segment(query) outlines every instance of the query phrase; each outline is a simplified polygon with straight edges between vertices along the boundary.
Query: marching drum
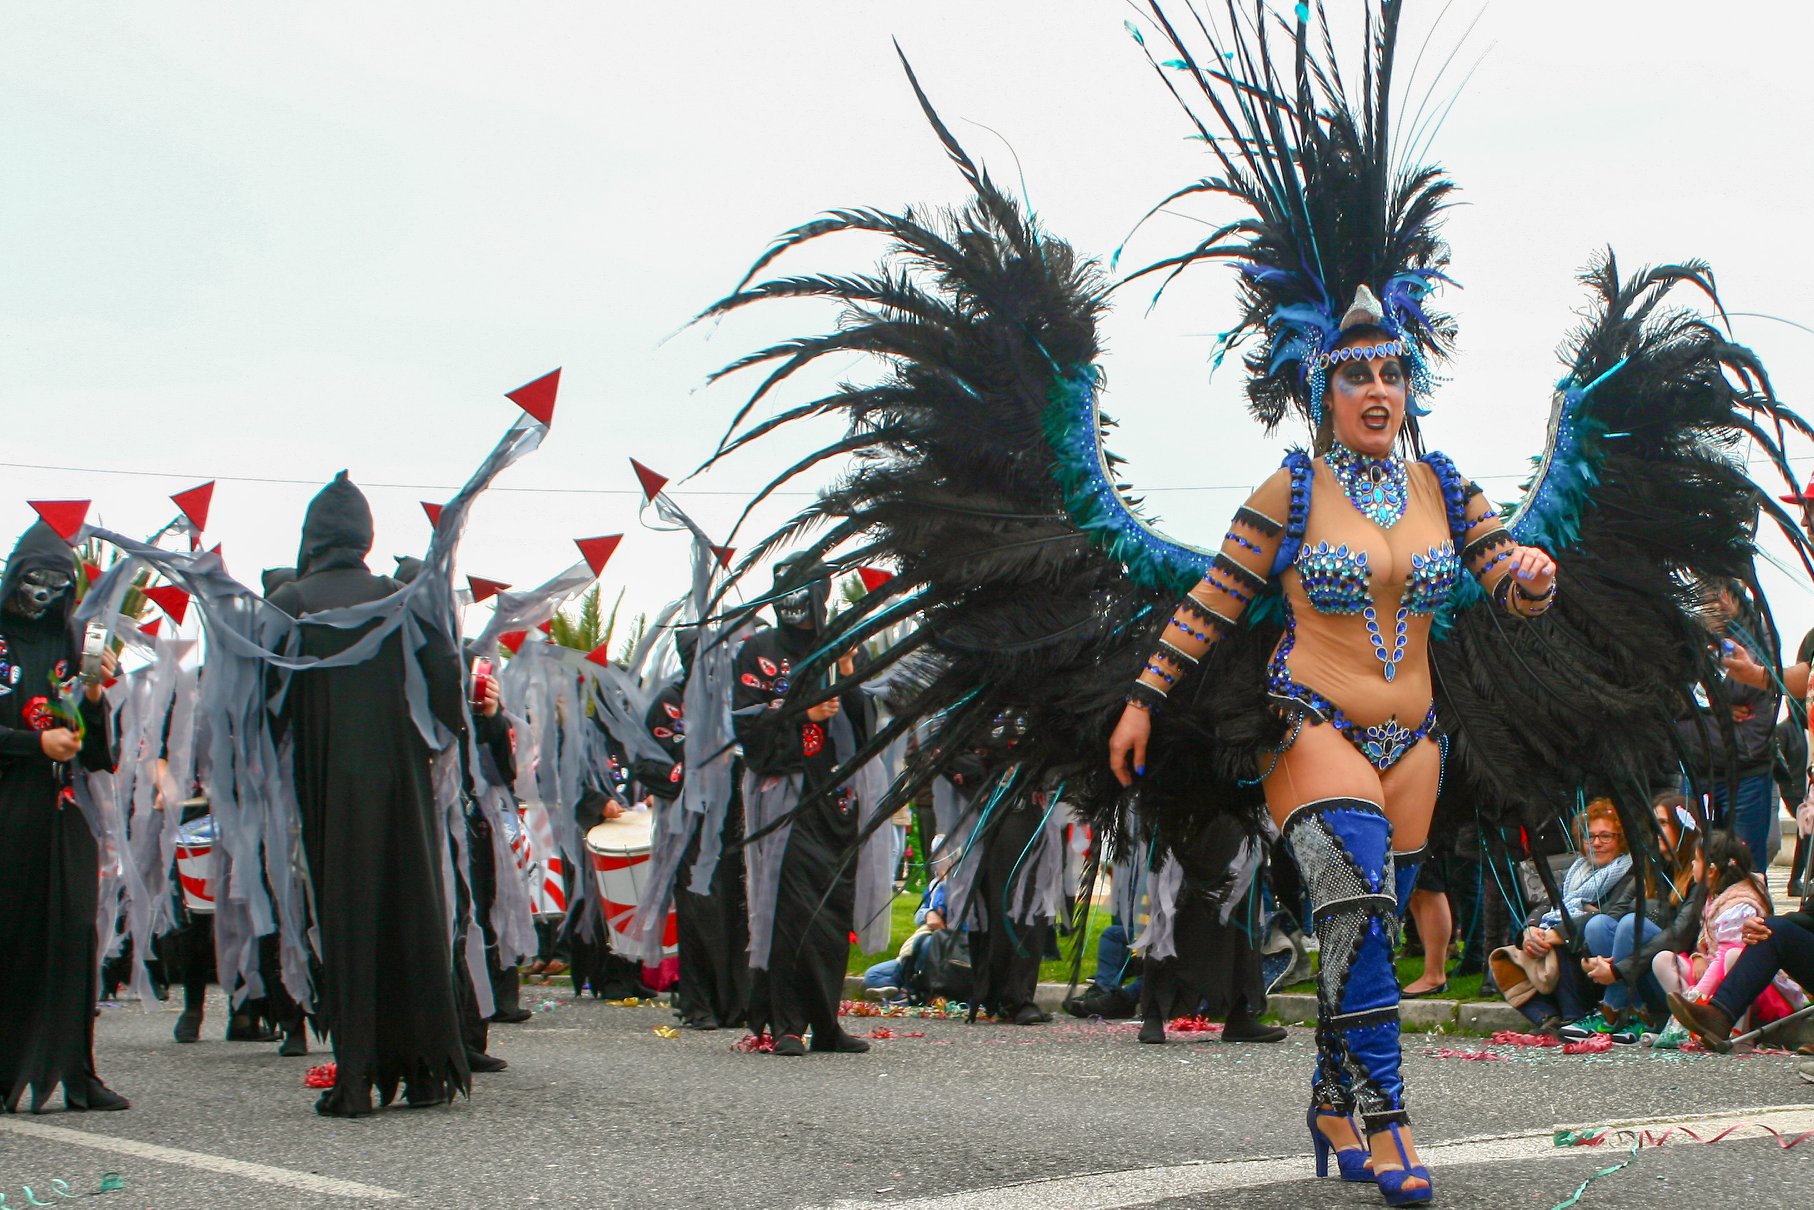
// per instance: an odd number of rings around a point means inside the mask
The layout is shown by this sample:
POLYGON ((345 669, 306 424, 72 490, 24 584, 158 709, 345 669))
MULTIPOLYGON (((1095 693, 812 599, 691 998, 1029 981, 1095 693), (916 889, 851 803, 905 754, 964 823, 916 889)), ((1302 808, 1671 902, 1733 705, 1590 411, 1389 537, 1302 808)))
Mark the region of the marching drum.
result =
POLYGON ((185 905, 191 913, 213 913, 215 909, 214 870, 214 849, 216 838, 216 826, 213 814, 206 814, 180 827, 177 834, 176 853, 177 871, 185 905))
MULTIPOLYGON (((605 917, 612 933, 612 948, 624 956, 635 958, 641 954, 641 944, 628 935, 647 878, 652 846, 653 820, 648 812, 631 812, 592 828, 586 838, 605 917)), ((663 924, 662 947, 664 966, 678 956, 677 921, 671 908, 663 924)))
POLYGON ((541 922, 566 916, 568 903, 565 881, 565 865, 556 845, 546 808, 538 803, 519 808, 519 830, 510 837, 511 849, 526 882, 533 916, 541 922))

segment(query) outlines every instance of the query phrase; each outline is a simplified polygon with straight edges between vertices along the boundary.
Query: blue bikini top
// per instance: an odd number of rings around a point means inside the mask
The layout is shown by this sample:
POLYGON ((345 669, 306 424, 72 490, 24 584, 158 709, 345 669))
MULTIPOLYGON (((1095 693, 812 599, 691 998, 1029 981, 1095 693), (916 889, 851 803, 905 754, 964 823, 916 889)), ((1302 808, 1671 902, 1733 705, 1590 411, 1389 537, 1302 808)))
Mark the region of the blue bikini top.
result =
MULTIPOLYGON (((1342 545, 1333 548, 1327 543, 1306 544, 1303 540, 1309 514, 1311 459, 1301 451, 1293 451, 1284 464, 1292 471, 1292 494, 1285 536, 1273 574, 1295 565, 1312 608, 1323 614, 1361 614, 1373 605, 1368 552, 1342 545)), ((1401 603, 1407 613, 1430 615, 1439 609, 1460 578, 1461 564, 1452 538, 1413 556, 1401 603)), ((1451 491, 1450 480, 1460 481, 1451 464, 1440 453, 1425 457, 1435 471, 1443 489, 1452 532, 1459 520, 1459 490, 1451 491)))

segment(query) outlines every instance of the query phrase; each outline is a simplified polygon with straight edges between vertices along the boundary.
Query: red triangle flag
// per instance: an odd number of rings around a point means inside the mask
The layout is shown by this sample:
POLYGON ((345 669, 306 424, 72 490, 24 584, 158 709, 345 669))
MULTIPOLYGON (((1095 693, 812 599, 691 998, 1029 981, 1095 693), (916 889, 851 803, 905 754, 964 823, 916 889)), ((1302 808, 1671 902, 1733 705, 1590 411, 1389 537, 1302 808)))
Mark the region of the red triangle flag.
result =
POLYGON ((94 583, 103 573, 103 569, 96 564, 87 561, 83 561, 82 566, 86 581, 90 584, 94 583))
POLYGON ((551 424, 561 372, 560 368, 556 369, 547 374, 508 393, 508 397, 533 418, 546 427, 551 424))
POLYGON ((190 600, 190 594, 181 587, 174 585, 162 585, 155 587, 149 587, 142 590, 144 596, 156 604, 180 626, 185 619, 190 600))
POLYGON ((438 527, 438 525, 445 505, 422 501, 421 506, 431 523, 431 527, 438 527))
POLYGON ((156 637, 161 628, 162 619, 158 618, 146 623, 140 623, 140 629, 142 634, 149 638, 156 637))
POLYGON ((468 580, 473 596, 473 604, 482 602, 496 595, 511 586, 507 583, 494 581, 477 577, 468 576, 468 580))
POLYGON ((600 575, 622 539, 622 534, 574 539, 586 562, 595 576, 600 575))
POLYGON ((645 493, 646 499, 652 501, 661 492, 669 480, 666 476, 660 475, 635 459, 629 459, 645 493))
POLYGON ((730 569, 732 565, 732 559, 735 553, 735 549, 727 546, 712 546, 712 551, 719 559, 723 567, 730 569))
POLYGON ((28 501, 29 506, 67 543, 73 544, 85 521, 90 500, 67 500, 63 501, 28 501))
POLYGON ((519 653, 527 637, 527 631, 514 631, 501 634, 498 638, 499 644, 513 654, 519 653))
POLYGON ((867 592, 874 592, 894 578, 892 574, 877 568, 864 566, 857 569, 857 573, 867 592))
POLYGON ((552 619, 538 624, 537 628, 546 635, 551 635, 553 628, 552 619))
POLYGON ((196 487, 174 494, 170 498, 190 521, 198 532, 205 530, 210 509, 215 483, 211 481, 196 487))
POLYGON ((606 644, 601 644, 586 655, 586 660, 600 666, 609 667, 611 662, 606 644))

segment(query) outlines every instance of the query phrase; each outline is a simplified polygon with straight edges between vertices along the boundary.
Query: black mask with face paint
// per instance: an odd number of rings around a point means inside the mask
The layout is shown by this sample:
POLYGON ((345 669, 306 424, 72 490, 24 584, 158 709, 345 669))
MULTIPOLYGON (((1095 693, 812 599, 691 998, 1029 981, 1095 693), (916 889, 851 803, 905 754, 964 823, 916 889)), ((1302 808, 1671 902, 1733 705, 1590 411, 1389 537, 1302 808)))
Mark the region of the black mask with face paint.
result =
POLYGON ((775 570, 773 607, 779 624, 786 629, 817 633, 826 626, 830 592, 830 569, 810 556, 802 554, 791 556, 777 565, 775 570))

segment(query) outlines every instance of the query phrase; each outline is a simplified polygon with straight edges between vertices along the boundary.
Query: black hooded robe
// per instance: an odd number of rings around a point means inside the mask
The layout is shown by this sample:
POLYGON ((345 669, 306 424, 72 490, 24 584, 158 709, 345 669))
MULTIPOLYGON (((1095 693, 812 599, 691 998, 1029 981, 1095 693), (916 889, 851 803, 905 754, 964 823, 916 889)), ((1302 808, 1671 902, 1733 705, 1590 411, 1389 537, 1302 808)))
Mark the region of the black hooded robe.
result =
MULTIPOLYGON (((855 795, 839 790, 796 807, 780 867, 767 969, 753 970, 748 1018, 752 1032, 802 1038, 810 1026, 816 1050, 833 1046, 840 1032, 837 1017, 850 950, 855 910, 855 863, 859 826, 855 795)), ((831 724, 779 723, 767 708, 785 698, 792 666, 804 662, 820 643, 816 632, 784 626, 760 631, 746 640, 738 652, 733 697, 734 724, 748 773, 757 780, 801 774, 806 798, 827 786, 839 762, 831 724)), ((860 691, 842 694, 840 720, 847 720, 859 745, 868 736, 871 703, 860 691)))
POLYGON ((969 929, 969 943, 974 979, 973 1010, 985 1009, 999 1019, 1011 1019, 1025 1008, 1038 1012, 1035 1002, 1040 966, 1054 922, 1043 914, 1030 921, 1016 921, 1016 893, 1029 894, 1022 869, 1044 823, 1047 809, 1043 797, 1023 796, 1004 804, 987 823, 982 836, 976 840, 979 862, 966 919, 958 924, 969 929))
POLYGON ((0 580, 0 1106, 15 1111, 29 1089, 34 1112, 62 1085, 68 1109, 85 1109, 115 1099, 96 1078, 93 1059, 93 1020, 98 991, 99 850, 94 834, 73 797, 70 768, 52 762, 42 751, 40 733, 65 724, 51 713, 56 692, 75 694, 86 733, 76 761, 90 772, 113 766, 106 703, 91 703, 72 679, 79 670, 79 651, 70 627, 73 589, 38 619, 26 619, 6 609, 23 574, 34 569, 76 570, 71 548, 41 521, 23 534, 0 580))
MULTIPOLYGON (((746 1019, 749 996, 748 921, 743 863, 739 856, 744 827, 738 798, 739 768, 731 776, 731 802, 722 827, 720 855, 707 895, 690 891, 692 872, 700 854, 703 822, 695 827, 680 863, 673 894, 677 931, 679 974, 677 1006, 682 1021, 692 1027, 738 1026, 746 1019)), ((664 810, 678 810, 684 787, 684 678, 671 683, 658 693, 645 718, 645 727, 668 754, 670 763, 642 760, 635 763, 638 780, 646 791, 665 803, 664 810)))
POLYGON ((1141 1016, 1162 1022, 1196 1014, 1245 1022, 1265 1013, 1267 998, 1260 954, 1250 940, 1241 905, 1235 905, 1226 923, 1223 919, 1228 891, 1226 872, 1234 862, 1244 835, 1239 822, 1231 818, 1203 824, 1188 842, 1172 846, 1169 852, 1182 866, 1183 880, 1172 908, 1174 955, 1163 959, 1148 956, 1144 961, 1141 997, 1141 1016))
MULTIPOLYGON (((430 782, 431 752, 411 719, 405 692, 405 658, 419 661, 435 716, 458 735, 462 728, 460 659, 450 643, 432 635, 421 652, 405 654, 399 634, 390 636, 371 658, 355 666, 298 672, 289 677, 278 725, 293 739, 293 773, 321 943, 317 1013, 332 1041, 337 1067, 337 1085, 322 1097, 317 1111, 337 1117, 370 1113, 373 1086, 387 1104, 403 1082, 410 1104, 435 1104, 471 1087, 457 1010, 442 874, 447 838, 430 782)), ((306 615, 380 599, 399 589, 396 581, 370 573, 364 563, 374 532, 367 501, 342 474, 309 505, 295 580, 272 593, 271 603, 302 620, 301 654, 320 657, 344 651, 366 631, 307 625, 306 615)))

